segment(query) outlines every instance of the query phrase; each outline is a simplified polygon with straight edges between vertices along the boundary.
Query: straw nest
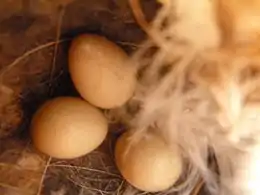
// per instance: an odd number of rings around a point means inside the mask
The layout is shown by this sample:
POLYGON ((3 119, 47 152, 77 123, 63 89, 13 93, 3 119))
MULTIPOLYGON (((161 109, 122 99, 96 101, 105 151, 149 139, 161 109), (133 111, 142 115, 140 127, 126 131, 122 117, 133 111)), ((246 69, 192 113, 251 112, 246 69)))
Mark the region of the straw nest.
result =
MULTIPOLYGON (((113 156, 114 141, 120 133, 122 129, 120 125, 113 125, 107 140, 99 149, 82 158, 66 161, 56 160, 37 152, 31 144, 28 132, 28 127, 32 115, 39 106, 48 99, 58 96, 65 95, 78 96, 71 82, 67 69, 67 52, 71 38, 80 33, 88 32, 103 35, 107 37, 118 44, 130 54, 137 49, 145 38, 145 34, 136 22, 127 0, 68 0, 44 1, 4 0, 0 2, 0 91, 0 117, 1 121, 0 136, 0 195, 7 195, 89 195, 93 194, 116 195, 148 194, 143 192, 139 192, 130 186, 121 176, 115 166, 113 156)), ((152 1, 144 1, 143 9, 148 21, 152 19, 159 5, 152 1)), ((203 185, 201 180, 192 193, 198 194, 203 185)))

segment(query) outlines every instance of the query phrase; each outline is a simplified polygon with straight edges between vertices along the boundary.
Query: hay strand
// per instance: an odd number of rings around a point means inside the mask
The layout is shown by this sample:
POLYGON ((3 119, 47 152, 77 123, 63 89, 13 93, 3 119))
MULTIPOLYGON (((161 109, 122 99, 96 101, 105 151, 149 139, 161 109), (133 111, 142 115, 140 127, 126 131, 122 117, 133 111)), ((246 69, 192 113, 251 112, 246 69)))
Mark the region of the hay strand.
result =
POLYGON ((52 83, 55 71, 56 71, 56 61, 58 49, 59 44, 58 43, 60 39, 61 33, 61 31, 62 23, 65 12, 66 7, 61 6, 63 7, 60 8, 60 12, 58 16, 58 19, 56 33, 56 37, 55 42, 56 42, 54 46, 54 52, 52 64, 50 73, 49 78, 49 93, 50 97, 51 97, 53 93, 52 90, 52 83))
POLYGON ((144 31, 149 35, 151 34, 150 32, 150 28, 148 23, 145 18, 145 16, 141 8, 140 1, 141 0, 129 0, 130 5, 132 9, 134 15, 137 21, 137 22, 144 31))
MULTIPOLYGON (((22 61, 31 55, 44 49, 55 45, 56 43, 57 45, 57 42, 55 41, 51 41, 53 42, 49 42, 38 46, 26 52, 17 58, 10 64, 4 66, 4 70, 1 71, 0 76, 0 80, 2 84, 3 81, 3 76, 9 71, 17 65, 22 61)), ((58 43, 64 43, 62 42, 69 41, 65 39, 63 40, 59 40, 58 43)))
POLYGON ((204 182, 201 178, 200 180, 197 185, 196 185, 194 190, 193 191, 191 195, 199 195, 200 192, 204 184, 204 182))
MULTIPOLYGON (((61 28, 63 19, 65 12, 65 7, 62 6, 60 10, 58 18, 56 34, 56 38, 54 46, 54 53, 53 57, 52 64, 49 77, 49 95, 51 98, 53 94, 52 87, 52 82, 53 78, 56 68, 56 58, 58 50, 58 44, 60 39, 61 33, 61 28)), ((43 185, 46 175, 48 169, 52 158, 49 156, 44 168, 41 179, 40 180, 39 186, 38 190, 37 195, 40 195, 41 194, 43 185)))
POLYGON ((42 176, 39 183, 39 187, 38 190, 37 195, 40 195, 41 194, 44 181, 48 168, 52 158, 50 157, 48 157, 48 159, 46 163, 43 171, 42 176))

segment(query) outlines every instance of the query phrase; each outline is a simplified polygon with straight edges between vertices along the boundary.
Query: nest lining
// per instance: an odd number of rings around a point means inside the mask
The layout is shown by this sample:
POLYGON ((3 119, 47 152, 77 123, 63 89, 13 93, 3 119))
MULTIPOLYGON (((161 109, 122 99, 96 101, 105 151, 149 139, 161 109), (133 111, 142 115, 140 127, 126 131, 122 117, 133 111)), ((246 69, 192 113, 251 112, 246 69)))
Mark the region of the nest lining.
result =
MULTIPOLYGON (((171 144, 178 144, 182 150, 183 156, 191 167, 187 172, 185 185, 180 185, 160 194, 178 194, 198 194, 199 190, 194 186, 202 187, 201 176, 212 194, 237 194, 234 190, 233 176, 234 159, 241 160, 239 155, 249 150, 257 140, 251 139, 258 136, 258 128, 252 128, 248 131, 238 130, 236 125, 243 116, 245 104, 259 102, 258 90, 259 60, 257 56, 258 48, 255 44, 231 41, 227 38, 233 34, 224 33, 222 27, 216 20, 213 9, 213 3, 205 0, 201 0, 194 3, 187 1, 162 1, 163 5, 151 26, 147 25, 137 0, 131 0, 133 11, 140 25, 150 38, 142 45, 137 45, 137 51, 133 57, 139 69, 139 85, 133 98, 125 107, 107 113, 111 119, 121 120, 134 130, 133 141, 141 138, 150 129, 157 131, 171 144), (217 171, 210 166, 208 158, 214 153, 218 166, 217 171), (178 22, 178 14, 188 15, 181 23, 178 22), (196 30, 185 27, 195 27, 190 22, 201 22, 196 30)), ((5 179, 0 182, 0 194, 115 194, 125 195, 144 194, 130 187, 122 178, 115 168, 109 144, 88 156, 72 161, 60 162, 41 155, 32 150, 31 145, 12 138, 13 141, 1 139, 1 145, 0 166, 5 179), (11 179, 11 175, 17 175, 17 180, 11 179)), ((28 96, 36 89, 41 91, 45 98, 39 98, 39 102, 54 95, 55 90, 66 83, 58 82, 57 87, 51 84, 63 77, 67 78, 66 71, 56 66, 59 62, 58 53, 58 46, 67 42, 60 41, 62 21, 65 13, 64 8, 60 10, 55 33, 55 41, 45 44, 27 52, 8 66, 2 69, 0 74, 1 84, 1 92, 3 100, 2 114, 5 119, 1 129, 1 137, 7 136, 6 129, 18 126, 22 115, 19 101, 24 98, 21 94, 24 88, 29 88, 28 96), (29 58, 42 52, 45 47, 55 53, 51 61, 51 67, 41 66, 34 70, 17 72, 16 68, 29 58), (22 82, 17 81, 16 75, 26 78, 35 75, 34 81, 37 85, 28 85, 30 78, 22 82)), ((74 90, 70 90, 71 82, 68 89, 62 90, 62 95, 77 95, 74 90)), ((115 139, 118 135, 115 131, 111 137, 115 139)), ((37 106, 30 105, 34 111, 37 106)), ((28 117, 23 123, 30 122, 28 117)))
MULTIPOLYGON (((56 20, 50 22, 56 25, 54 33, 56 39, 46 37, 45 44, 28 44, 27 48, 23 50, 22 54, 10 63, 3 64, 0 74, 1 86, 1 126, 0 135, 1 139, 0 150, 0 171, 1 175, 0 184, 0 194, 7 195, 32 195, 47 194, 56 195, 75 194, 79 195, 90 194, 118 194, 131 195, 148 194, 139 191, 131 187, 121 176, 115 166, 113 158, 113 147, 110 142, 114 143, 114 139, 118 136, 117 128, 113 130, 109 138, 103 146, 96 151, 82 158, 69 161, 61 161, 49 158, 35 150, 28 139, 28 127, 32 113, 36 110, 39 105, 48 99, 60 95, 78 95, 73 88, 71 83, 67 81, 68 77, 67 70, 62 67, 64 63, 59 56, 66 56, 66 49, 70 39, 60 39, 62 32, 62 26, 66 12, 66 6, 75 1, 61 2, 55 2, 54 5, 48 5, 47 0, 43 9, 38 10, 34 8, 33 12, 42 15, 47 14, 56 20), (59 87, 64 85, 66 89, 59 87)), ((116 42, 129 50, 132 50, 142 46, 132 42, 120 40, 116 42)), ((40 33, 36 28, 28 32, 40 33)), ((97 6, 98 11, 104 12, 103 8, 97 6)), ((160 194, 169 194, 171 191, 159 193, 160 194)), ((119 5, 125 8, 125 2, 119 5)), ((125 15, 127 22, 132 22, 125 15)), ((18 11, 22 8, 17 7, 18 11)))

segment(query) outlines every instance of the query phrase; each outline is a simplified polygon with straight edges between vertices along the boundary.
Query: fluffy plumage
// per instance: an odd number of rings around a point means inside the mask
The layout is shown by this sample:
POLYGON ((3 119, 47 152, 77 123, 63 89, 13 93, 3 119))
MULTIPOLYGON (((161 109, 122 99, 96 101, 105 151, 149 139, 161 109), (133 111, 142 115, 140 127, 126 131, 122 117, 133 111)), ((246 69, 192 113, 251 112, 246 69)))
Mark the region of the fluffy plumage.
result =
POLYGON ((259 91, 259 75, 260 67, 258 41, 258 34, 260 27, 258 16, 260 0, 244 1, 204 0, 171 0, 163 1, 163 5, 149 30, 151 37, 137 52, 133 57, 136 62, 139 73, 139 83, 134 96, 125 107, 112 111, 117 117, 128 122, 133 130, 133 142, 143 136, 150 130, 157 131, 170 145, 178 144, 182 151, 183 157, 192 168, 188 171, 185 185, 178 189, 180 195, 188 195, 201 175, 212 194, 220 195, 259 195, 260 191, 256 186, 260 176, 260 172, 257 167, 260 158, 255 154, 259 151, 259 116, 260 112, 259 91), (208 156, 213 153, 218 165, 218 174, 209 167, 208 156))

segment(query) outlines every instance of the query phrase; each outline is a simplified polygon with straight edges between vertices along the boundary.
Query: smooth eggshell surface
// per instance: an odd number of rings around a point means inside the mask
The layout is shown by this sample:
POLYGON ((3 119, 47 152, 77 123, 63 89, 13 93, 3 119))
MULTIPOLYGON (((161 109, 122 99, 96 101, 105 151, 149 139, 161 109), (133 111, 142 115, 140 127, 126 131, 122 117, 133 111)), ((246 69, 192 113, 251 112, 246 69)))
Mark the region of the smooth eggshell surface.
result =
POLYGON ((31 127, 31 133, 33 142, 36 148, 42 152, 52 157, 64 159, 69 159, 82 156, 96 149, 103 141, 107 135, 108 127, 108 123, 102 112, 81 99, 72 97, 61 97, 54 99, 47 102, 37 111, 32 120, 31 127))
POLYGON ((135 187, 140 190, 151 192, 157 192, 161 191, 166 190, 172 186, 178 179, 182 172, 182 159, 177 149, 169 148, 163 140, 159 137, 153 134, 149 134, 143 139, 137 142, 133 142, 130 146, 130 133, 126 133, 121 136, 117 142, 115 152, 116 163, 121 173, 126 180, 135 187))
POLYGON ((74 85, 82 97, 89 102, 94 105, 101 108, 108 109, 118 107, 124 104, 133 94, 136 84, 135 67, 125 52, 114 43, 103 37, 95 35, 84 34, 75 38, 72 42, 69 52, 69 69, 74 85))

